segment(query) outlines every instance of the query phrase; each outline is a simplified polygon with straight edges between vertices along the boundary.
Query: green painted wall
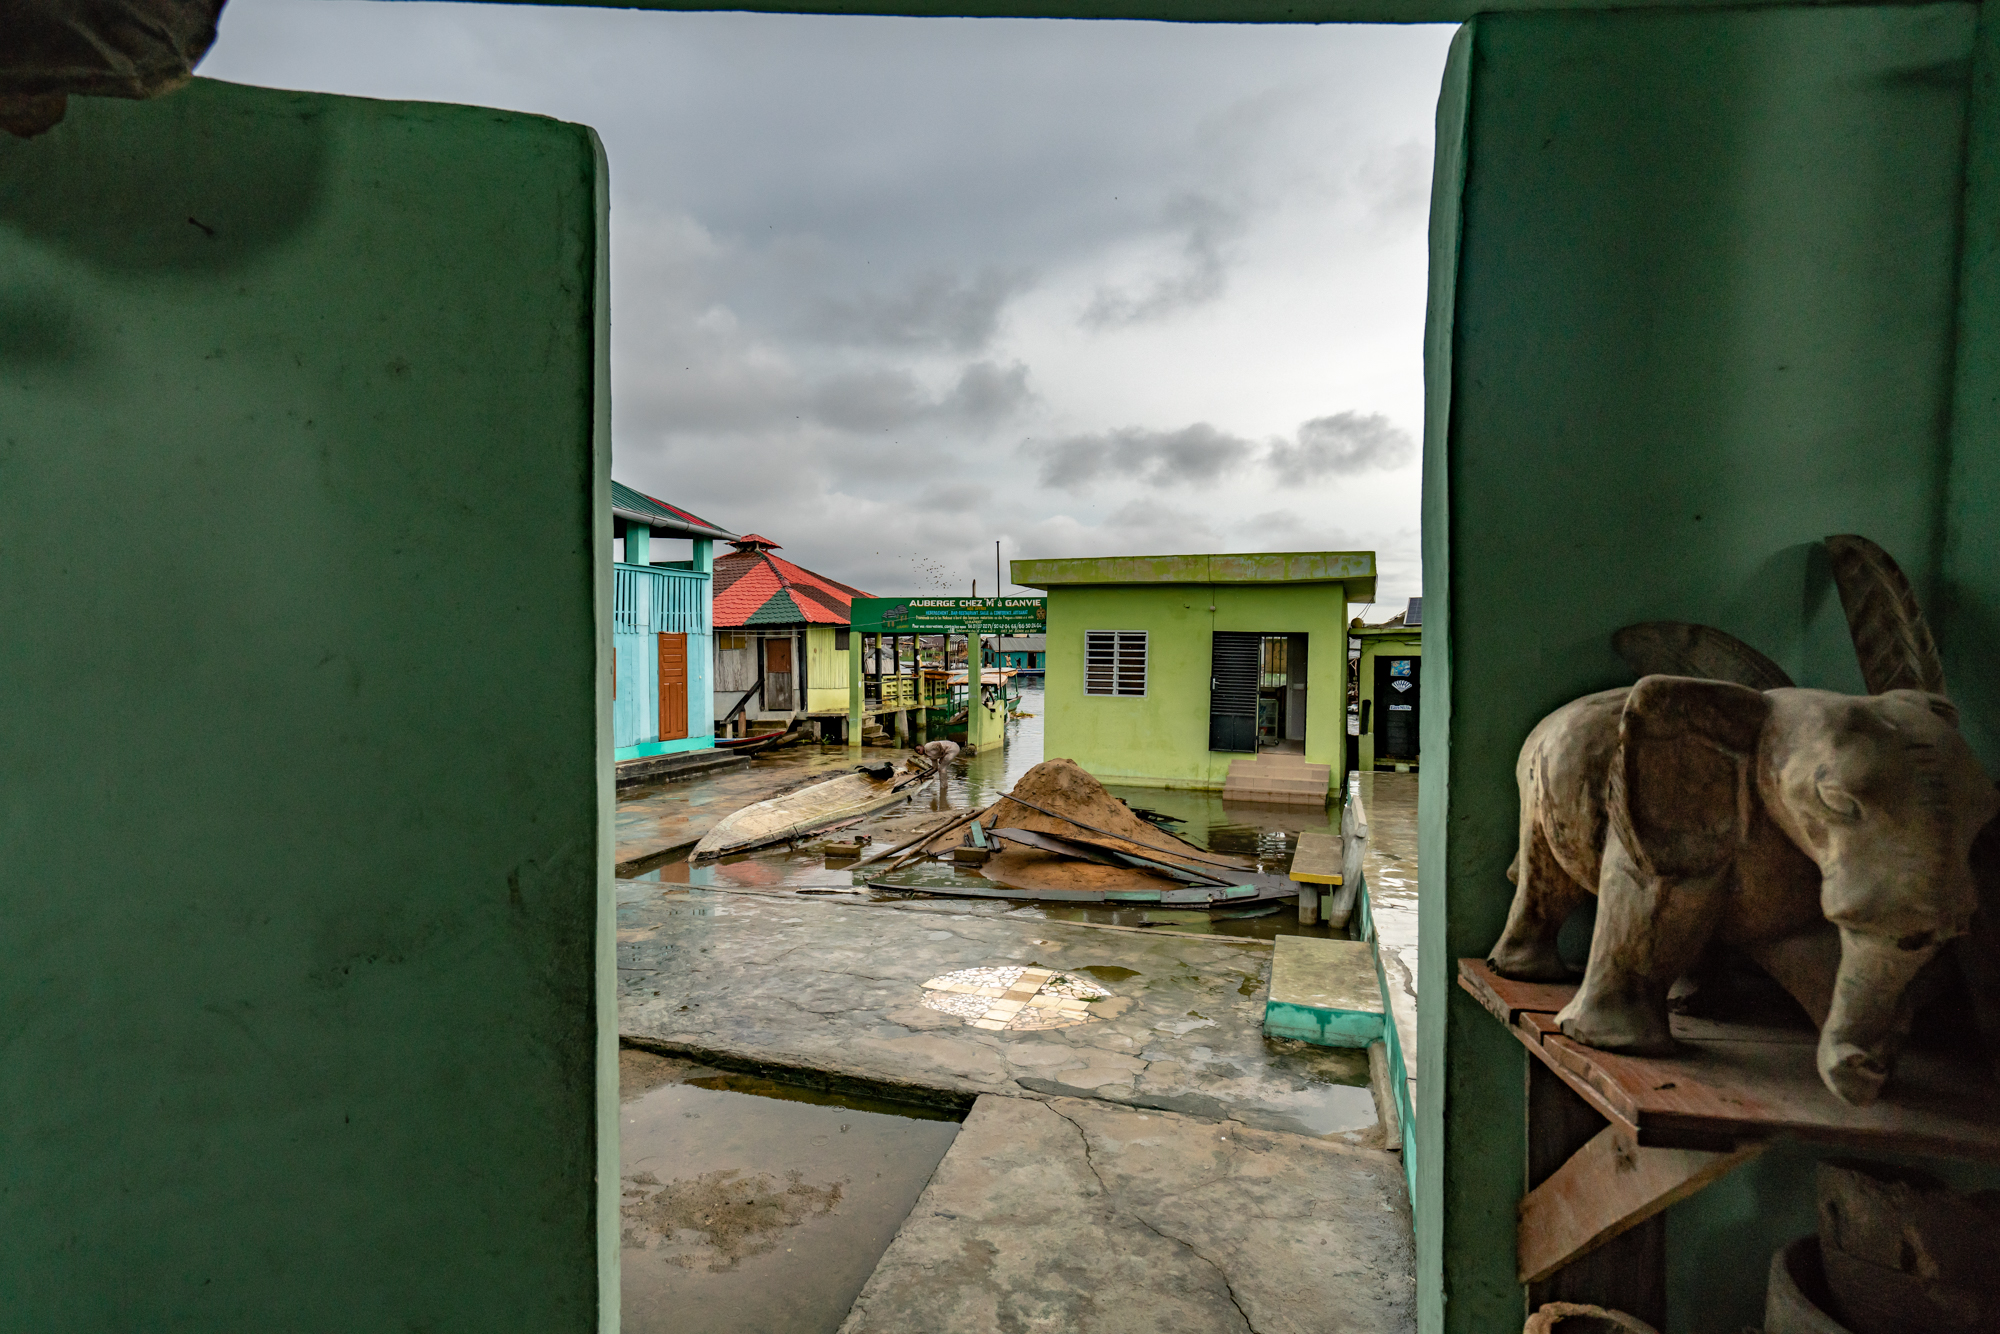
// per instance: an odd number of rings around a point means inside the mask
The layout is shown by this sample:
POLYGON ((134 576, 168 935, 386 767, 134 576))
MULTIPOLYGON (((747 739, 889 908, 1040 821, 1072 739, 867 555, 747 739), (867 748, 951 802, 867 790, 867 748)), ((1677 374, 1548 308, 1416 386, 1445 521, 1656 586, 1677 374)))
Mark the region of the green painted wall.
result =
POLYGON ((1955 391, 1940 573, 1934 611, 1950 687, 1961 708, 1962 726, 1990 772, 2000 774, 2000 640, 2000 11, 1986 4, 1977 27, 1965 180, 1955 391))
MULTIPOLYGON (((1421 851, 1423 888, 1419 1242, 1425 1331, 1516 1331, 1524 1298, 1513 1278, 1513 1205, 1520 1192, 1523 1054, 1452 982, 1455 958, 1485 952, 1504 920, 1517 808, 1510 767, 1536 719, 1575 695, 1628 680, 1607 644, 1612 629, 1643 618, 1682 618, 1718 624, 1770 653, 1804 684, 1858 690, 1860 680, 1814 543, 1825 533, 1859 530, 1884 542, 1932 599, 1950 512, 1979 513, 1993 493, 1947 499, 1961 171, 1974 9, 1945 6, 1512 16, 1477 19, 1458 40, 1440 109, 1427 379, 1425 546, 1427 637, 1421 851)), ((1760 1318, 1746 1293, 1676 1269, 1671 1330, 1735 1330, 1760 1318)), ((1721 1227, 1732 1195, 1710 1193, 1673 1210, 1668 1235, 1678 1249, 1721 1227)), ((1776 1194, 1762 1235, 1736 1231, 1737 1259, 1752 1274, 1795 1228, 1776 1194)), ((1961 619, 1991 616, 1991 560, 1966 540, 1961 619)), ((1784 1180, 1745 1175, 1735 1189, 1784 1193, 1784 1180)))
MULTIPOLYGON (((1044 747, 1048 757, 1068 756, 1103 781, 1145 785, 1221 789, 1230 763, 1244 755, 1207 750, 1212 640, 1214 631, 1308 634, 1307 760, 1340 766, 1344 743, 1347 600, 1340 583, 1285 585, 1176 585, 1056 586, 1049 589, 1044 747), (1148 631, 1148 694, 1143 697, 1089 696, 1083 693, 1085 632, 1089 630, 1148 631)), ((1024 581, 1023 562, 1016 562, 1016 582, 1024 581)))
POLYGON ((1404 633, 1356 632, 1350 629, 1349 638, 1358 638, 1361 644, 1361 655, 1355 665, 1358 687, 1358 700, 1369 717, 1367 730, 1358 737, 1358 767, 1363 771, 1372 770, 1375 761, 1374 745, 1380 726, 1380 718, 1376 711, 1381 706, 1375 695, 1375 661, 1378 656, 1421 656, 1422 642, 1421 629, 1404 633))
POLYGON ((968 695, 966 748, 974 752, 1005 746, 1006 707, 998 698, 989 701, 985 699, 982 690, 972 688, 968 695))
POLYGON ((1062 585, 1095 586, 1121 584, 1262 584, 1336 581, 1345 585, 1350 599, 1367 601, 1375 595, 1376 560, 1374 551, 1315 551, 1303 552, 1233 553, 1027 559, 1011 562, 1012 581, 1023 586, 1047 589, 1062 585))
POLYGON ((616 1112, 609 926, 609 511, 603 281, 604 163, 589 129, 511 113, 278 93, 203 81, 154 103, 76 98, 63 125, 32 142, 0 137, 0 624, 0 941, 0 1116, 8 1144, 0 1170, 0 1325, 20 1330, 589 1331, 616 1290, 616 1112))

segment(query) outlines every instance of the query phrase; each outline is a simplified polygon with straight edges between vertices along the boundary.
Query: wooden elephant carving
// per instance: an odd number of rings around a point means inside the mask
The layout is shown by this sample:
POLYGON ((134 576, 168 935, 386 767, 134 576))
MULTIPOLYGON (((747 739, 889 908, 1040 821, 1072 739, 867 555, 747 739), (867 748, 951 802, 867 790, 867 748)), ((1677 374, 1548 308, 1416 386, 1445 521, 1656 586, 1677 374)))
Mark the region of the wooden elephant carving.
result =
POLYGON ((1670 1051, 1669 991, 1714 942, 1741 948, 1795 997, 1819 1027, 1818 1069, 1831 1092, 1854 1106, 1877 1098, 1911 1022, 1911 982, 1949 947, 1986 1015, 2000 1014, 1993 917, 1973 873, 1972 845, 2000 811, 2000 798, 1960 734, 1929 635, 1895 563, 1865 538, 1827 539, 1870 691, 1866 697, 1793 687, 1773 663, 1716 630, 1657 624, 1621 633, 1621 649, 1646 673, 1636 685, 1580 698, 1549 715, 1529 734, 1516 767, 1521 809, 1513 907, 1489 962, 1504 976, 1564 980, 1555 937, 1566 917, 1594 892, 1599 912, 1581 987, 1557 1020, 1567 1037, 1606 1050, 1658 1054, 1670 1051), (1893 612, 1897 634, 1886 637, 1881 622, 1893 612))

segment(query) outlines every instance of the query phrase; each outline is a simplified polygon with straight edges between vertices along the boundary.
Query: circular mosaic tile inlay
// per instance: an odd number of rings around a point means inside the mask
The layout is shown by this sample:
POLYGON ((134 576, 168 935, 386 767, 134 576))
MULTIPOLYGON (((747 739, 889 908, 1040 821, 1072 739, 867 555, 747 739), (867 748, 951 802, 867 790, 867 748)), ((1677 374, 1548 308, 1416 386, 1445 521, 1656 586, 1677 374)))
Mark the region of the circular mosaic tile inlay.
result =
POLYGON ((1108 997, 1113 993, 1086 978, 1043 967, 991 966, 959 970, 925 981, 922 1003, 929 1008, 963 1018, 972 1027, 995 1031, 1026 1031, 1062 1028, 1091 1022, 1090 1003, 1108 997))

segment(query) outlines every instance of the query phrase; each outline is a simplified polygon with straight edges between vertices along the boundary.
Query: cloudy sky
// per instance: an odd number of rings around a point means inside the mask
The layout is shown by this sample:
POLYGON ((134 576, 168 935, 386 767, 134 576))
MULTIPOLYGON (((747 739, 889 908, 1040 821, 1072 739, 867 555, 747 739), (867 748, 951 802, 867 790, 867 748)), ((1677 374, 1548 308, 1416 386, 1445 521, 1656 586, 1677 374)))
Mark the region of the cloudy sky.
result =
POLYGON ((1382 561, 1378 618, 1421 589, 1417 518, 1426 219, 1435 102, 1449 27, 1277 27, 690 14, 355 0, 231 0, 203 75, 275 87, 508 107, 590 124, 602 135, 611 162, 615 476, 735 530, 769 535, 799 562, 882 595, 992 586, 994 540, 1008 557, 1371 548, 1382 561))

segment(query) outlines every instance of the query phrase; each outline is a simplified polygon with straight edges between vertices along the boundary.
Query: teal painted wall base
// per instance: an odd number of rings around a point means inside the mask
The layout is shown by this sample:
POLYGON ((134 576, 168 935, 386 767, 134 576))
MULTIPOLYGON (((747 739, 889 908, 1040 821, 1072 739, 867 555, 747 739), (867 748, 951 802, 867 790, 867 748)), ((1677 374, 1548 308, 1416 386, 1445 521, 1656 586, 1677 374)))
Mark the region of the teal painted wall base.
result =
POLYGON ((619 761, 714 748, 714 739, 712 735, 665 741, 653 741, 618 747, 614 750, 614 759, 619 761))
POLYGON ((1285 1038, 1331 1047, 1364 1048, 1383 1037, 1383 1026, 1381 1013, 1340 1010, 1268 1001, 1263 1029, 1267 1036, 1285 1038))
POLYGON ((1416 1107, 1411 1088, 1411 1068, 1415 1055, 1405 1050, 1400 1029, 1388 1001, 1391 994, 1390 982, 1381 961, 1379 944, 1373 921, 1368 886, 1364 874, 1356 896, 1355 911, 1349 929, 1369 946, 1378 984, 1385 1002, 1380 1036, 1385 1043, 1393 1086, 1392 1093, 1397 1106, 1401 1133, 1403 1166, 1414 1218, 1418 1200, 1418 1160, 1416 1107))

